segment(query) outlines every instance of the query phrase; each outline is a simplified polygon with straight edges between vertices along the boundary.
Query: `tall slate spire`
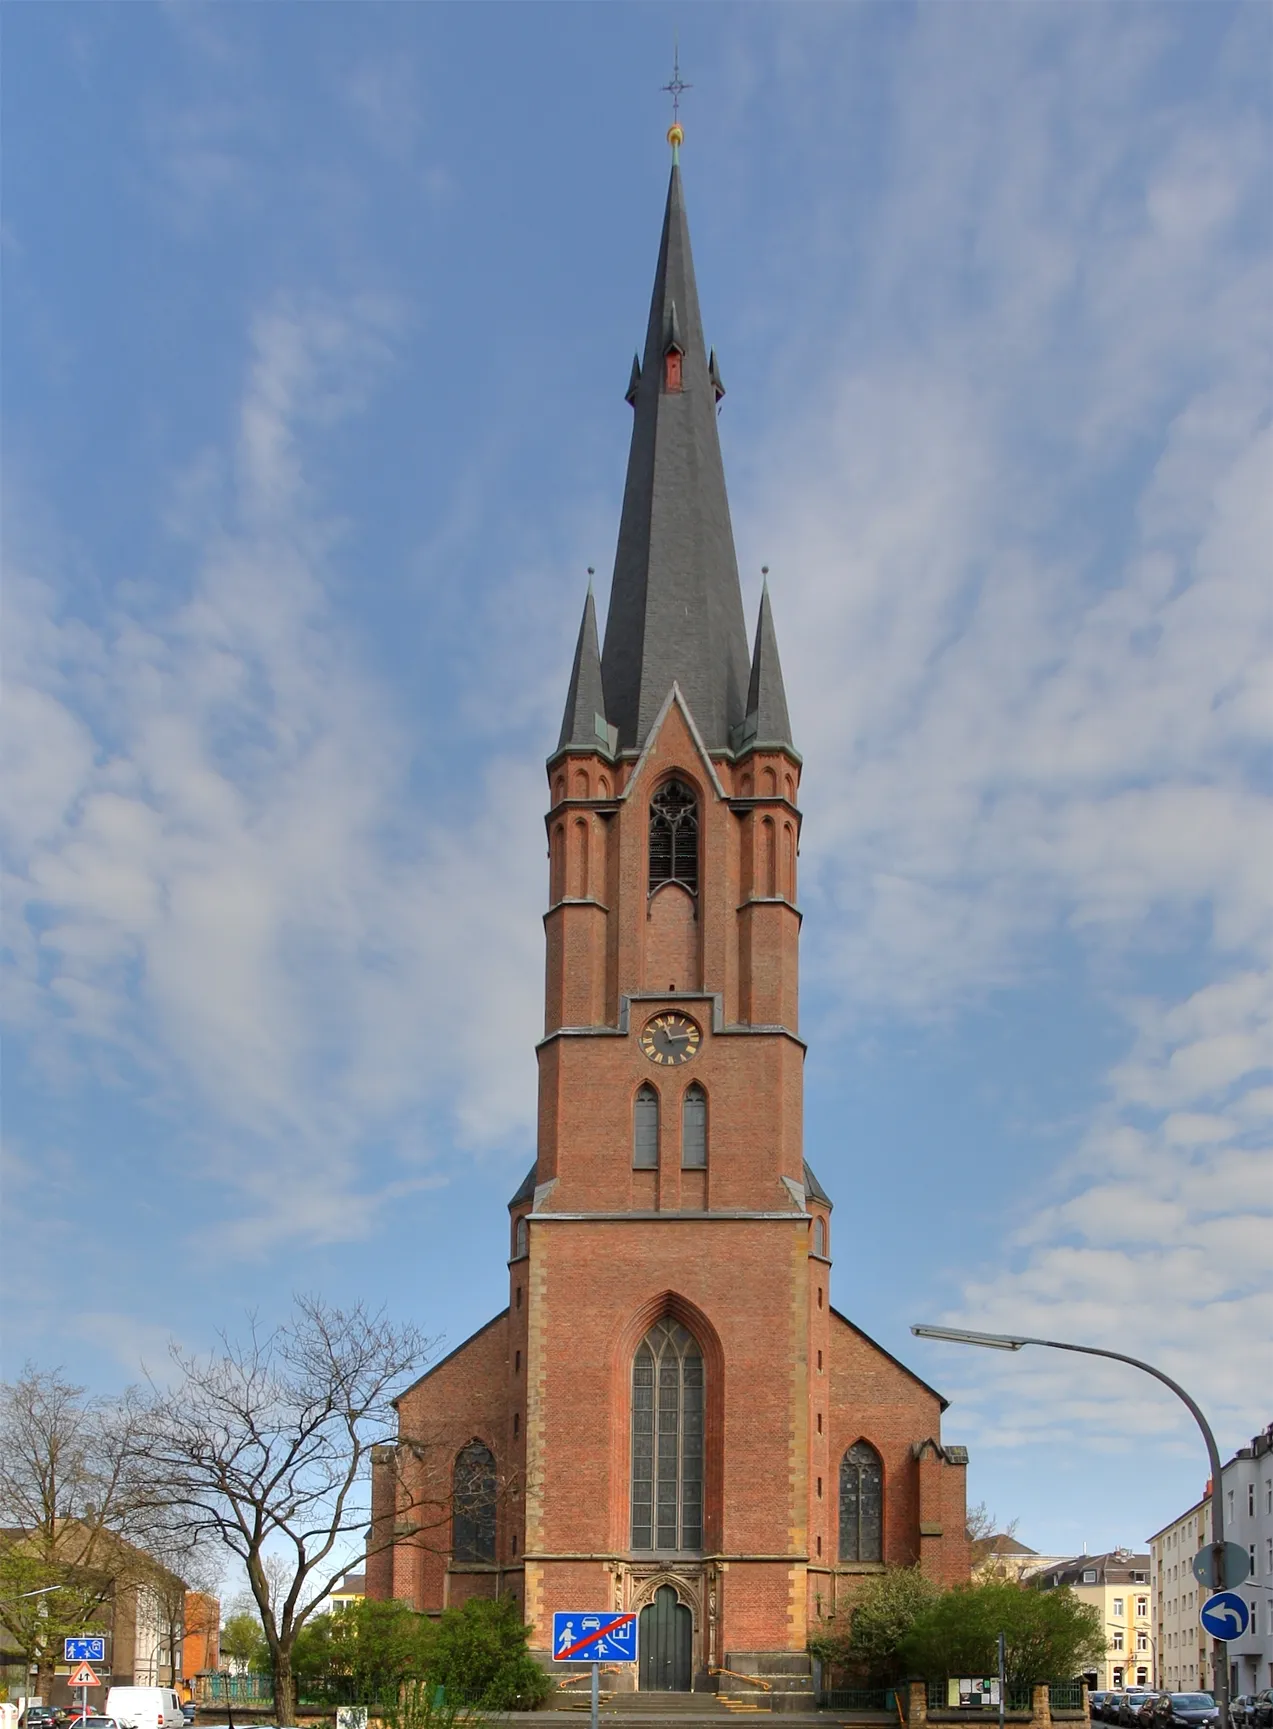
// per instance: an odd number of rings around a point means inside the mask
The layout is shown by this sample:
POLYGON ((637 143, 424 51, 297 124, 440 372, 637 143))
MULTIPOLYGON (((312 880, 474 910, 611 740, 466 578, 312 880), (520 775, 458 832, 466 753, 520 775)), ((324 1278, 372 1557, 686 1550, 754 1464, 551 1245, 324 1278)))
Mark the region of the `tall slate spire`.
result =
POLYGON ((754 744, 792 746, 790 725, 767 581, 763 586, 752 660, 745 719, 738 742, 749 747, 754 744))
POLYGON ((590 582, 583 612, 557 751, 572 748, 592 751, 612 749, 612 742, 606 718, 594 597, 590 582))
POLYGON ((748 676, 746 632, 716 420, 717 389, 703 337, 679 167, 673 162, 643 359, 630 388, 634 423, 602 660, 607 720, 617 728, 620 749, 642 747, 673 682, 678 683, 707 749, 726 749, 745 716, 748 676))

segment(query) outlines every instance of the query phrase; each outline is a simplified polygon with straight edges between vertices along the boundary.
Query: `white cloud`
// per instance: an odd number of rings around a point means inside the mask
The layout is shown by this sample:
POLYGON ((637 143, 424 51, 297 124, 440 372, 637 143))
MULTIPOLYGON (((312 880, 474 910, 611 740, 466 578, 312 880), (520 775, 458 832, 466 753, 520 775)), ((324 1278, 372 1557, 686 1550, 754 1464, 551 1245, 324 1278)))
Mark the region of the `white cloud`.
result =
POLYGON ((124 584, 108 617, 92 626, 70 614, 55 571, 10 581, 7 716, 10 756, 7 900, 16 956, 10 1011, 45 1059, 99 1061, 104 1048, 147 1072, 152 1096, 180 1118, 183 1095, 207 1124, 190 1156, 208 1155, 248 1208, 230 1232, 240 1249, 261 1246, 277 1230, 324 1242, 367 1233, 387 1201, 439 1178, 411 1169, 430 1157, 429 1113, 442 1112, 469 1145, 494 1146, 531 1136, 530 1049, 536 1025, 539 777, 529 757, 497 756, 446 810, 412 815, 406 791, 411 749, 402 722, 349 650, 326 588, 331 530, 314 506, 305 477, 307 440, 365 402, 394 340, 392 308, 280 300, 258 319, 232 463, 205 459, 180 491, 172 520, 187 536, 194 567, 188 594, 167 606, 124 584), (528 1053, 522 1066, 489 1063, 491 1041, 528 1053), (371 1150, 388 1150, 388 1170, 376 1170, 371 1150))

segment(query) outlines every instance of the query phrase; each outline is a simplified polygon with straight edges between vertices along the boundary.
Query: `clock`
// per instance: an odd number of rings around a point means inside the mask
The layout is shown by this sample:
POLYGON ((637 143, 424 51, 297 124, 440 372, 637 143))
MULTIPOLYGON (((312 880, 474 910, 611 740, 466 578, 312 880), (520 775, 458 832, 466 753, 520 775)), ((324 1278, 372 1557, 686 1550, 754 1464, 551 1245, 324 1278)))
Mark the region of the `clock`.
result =
POLYGON ((701 1040, 701 1029, 691 1018, 678 1013, 666 1013, 654 1017, 646 1024, 639 1037, 640 1048, 649 1060, 657 1065, 677 1066, 686 1063, 697 1053, 701 1040))

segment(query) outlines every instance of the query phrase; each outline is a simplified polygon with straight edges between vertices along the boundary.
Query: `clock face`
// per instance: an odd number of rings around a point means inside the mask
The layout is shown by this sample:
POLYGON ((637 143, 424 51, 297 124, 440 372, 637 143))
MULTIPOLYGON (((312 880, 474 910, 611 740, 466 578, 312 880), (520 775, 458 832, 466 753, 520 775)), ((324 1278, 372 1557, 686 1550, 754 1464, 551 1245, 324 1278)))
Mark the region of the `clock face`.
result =
POLYGON ((642 1050, 649 1060, 658 1065, 674 1066, 686 1063, 697 1053, 701 1040, 701 1031, 697 1024, 687 1016, 676 1013, 666 1013, 654 1017, 641 1032, 639 1042, 642 1050))

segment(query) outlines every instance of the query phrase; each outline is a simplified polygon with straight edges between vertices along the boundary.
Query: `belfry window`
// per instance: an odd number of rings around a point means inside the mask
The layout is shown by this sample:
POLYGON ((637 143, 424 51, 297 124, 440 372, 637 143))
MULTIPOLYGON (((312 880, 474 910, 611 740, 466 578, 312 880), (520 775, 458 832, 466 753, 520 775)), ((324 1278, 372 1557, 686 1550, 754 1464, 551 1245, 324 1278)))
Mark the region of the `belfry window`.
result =
POLYGON ((651 802, 649 837, 649 885, 651 892, 665 882, 674 881, 696 894, 698 885, 698 822, 697 801, 692 789, 679 780, 672 779, 660 786, 651 802))
POLYGON ((666 1318, 651 1329, 637 1350, 633 1366, 632 1421, 631 1545, 633 1550, 695 1552, 702 1548, 702 1506, 704 1379, 702 1354, 691 1334, 677 1322, 666 1318))
POLYGON ((682 1106, 682 1166, 687 1169, 701 1169, 707 1166, 707 1099, 703 1088, 697 1083, 692 1083, 685 1093, 682 1106))
POLYGON ((859 1440, 848 1449, 840 1464, 840 1561, 845 1562, 877 1562, 882 1560, 882 1463, 876 1450, 864 1440, 859 1440))
POLYGON ((656 1169, 659 1162, 659 1099, 656 1090, 648 1083, 639 1087, 634 1104, 633 1141, 633 1163, 636 1168, 656 1169))
POLYGON ((496 1472, 494 1455, 484 1443, 474 1439, 457 1454, 453 1475, 452 1518, 452 1553, 454 1561, 488 1563, 495 1562, 496 1522, 496 1472))

